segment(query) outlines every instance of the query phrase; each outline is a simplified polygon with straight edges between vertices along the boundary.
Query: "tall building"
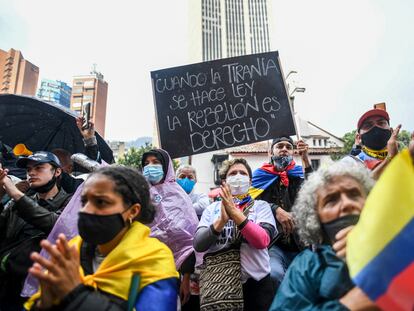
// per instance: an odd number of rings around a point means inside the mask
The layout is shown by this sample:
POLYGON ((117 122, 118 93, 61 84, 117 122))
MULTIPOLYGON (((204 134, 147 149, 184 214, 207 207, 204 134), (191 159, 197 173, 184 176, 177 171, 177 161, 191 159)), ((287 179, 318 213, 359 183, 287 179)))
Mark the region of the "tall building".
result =
POLYGON ((11 49, 7 52, 0 49, 0 94, 11 94, 35 96, 37 87, 39 72, 39 68, 28 61, 25 60, 21 52, 17 50, 11 49))
POLYGON ((269 7, 268 0, 199 0, 197 1, 190 1, 190 40, 191 44, 190 51, 190 56, 193 61, 205 61, 236 56, 265 52, 270 51, 269 14, 268 15, 269 7))
POLYGON ((92 103, 91 113, 95 126, 95 128, 103 138, 105 134, 106 106, 107 108, 107 95, 108 85, 106 81, 104 81, 104 76, 94 68, 89 75, 78 76, 74 77, 72 91, 70 109, 81 113, 82 105, 89 102, 92 103))
MULTIPOLYGON (((190 62, 198 62, 258 53, 271 51, 272 41, 271 28, 271 1, 267 0, 191 0, 189 10, 190 18, 190 62)), ((270 140, 257 143, 190 156, 189 161, 197 170, 197 187, 196 191, 207 192, 221 183, 218 172, 223 161, 230 158, 241 157, 246 158, 253 169, 259 168, 262 163, 269 161, 268 156, 270 140)), ((338 153, 343 144, 342 140, 311 122, 303 120, 296 115, 296 122, 300 135, 310 147, 309 154, 312 165, 315 169, 320 166, 327 166, 332 162, 331 155, 338 153)), ((300 162, 299 156, 295 154, 296 160, 300 162)))
POLYGON ((58 104, 70 108, 70 102, 72 89, 69 85, 62 81, 56 80, 42 79, 40 87, 38 91, 37 95, 40 99, 58 104))

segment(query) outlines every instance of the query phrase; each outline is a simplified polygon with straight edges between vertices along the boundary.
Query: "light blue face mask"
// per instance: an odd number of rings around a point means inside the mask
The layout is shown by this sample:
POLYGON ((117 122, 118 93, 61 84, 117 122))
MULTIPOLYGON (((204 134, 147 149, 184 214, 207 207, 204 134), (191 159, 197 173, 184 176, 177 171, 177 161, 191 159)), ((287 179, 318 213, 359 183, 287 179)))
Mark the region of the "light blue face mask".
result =
POLYGON ((195 181, 190 179, 186 177, 186 178, 181 179, 177 179, 177 183, 182 187, 187 194, 191 193, 195 185, 195 181))
POLYGON ((160 182, 164 176, 164 174, 163 169, 161 164, 149 164, 144 167, 143 172, 144 177, 152 184, 156 184, 160 182))

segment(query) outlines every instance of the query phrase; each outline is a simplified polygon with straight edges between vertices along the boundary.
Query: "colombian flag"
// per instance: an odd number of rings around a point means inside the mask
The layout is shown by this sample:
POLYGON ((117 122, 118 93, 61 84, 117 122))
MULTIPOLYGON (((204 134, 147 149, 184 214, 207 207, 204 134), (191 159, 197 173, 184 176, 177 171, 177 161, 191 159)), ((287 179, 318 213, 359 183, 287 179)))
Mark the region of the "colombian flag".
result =
POLYGON ((381 309, 395 311, 414 310, 414 165, 408 150, 404 150, 388 166, 367 199, 366 203, 357 226, 352 231, 348 239, 347 250, 347 260, 351 276, 356 285, 362 289, 381 309))
MULTIPOLYGON (((268 163, 264 164, 253 172, 252 185, 249 191, 250 196, 254 199, 256 198, 274 182, 281 177, 276 173, 274 166, 271 164, 268 163)), ((296 165, 292 160, 292 168, 287 170, 287 176, 291 176, 304 178, 304 175, 302 166, 296 165)))

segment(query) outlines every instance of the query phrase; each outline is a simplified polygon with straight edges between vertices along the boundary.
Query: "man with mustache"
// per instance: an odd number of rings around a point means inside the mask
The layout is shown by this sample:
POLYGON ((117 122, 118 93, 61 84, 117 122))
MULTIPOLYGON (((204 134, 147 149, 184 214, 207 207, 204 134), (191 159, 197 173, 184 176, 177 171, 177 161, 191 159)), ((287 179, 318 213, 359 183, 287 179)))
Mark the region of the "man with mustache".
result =
POLYGON ((299 246, 295 238, 295 225, 291 213, 291 209, 295 201, 298 192, 304 180, 305 176, 309 174, 313 171, 308 157, 308 145, 301 140, 297 142, 296 147, 301 158, 303 166, 297 165, 293 159, 295 145, 289 136, 282 136, 272 140, 271 151, 271 158, 270 163, 265 163, 258 169, 253 172, 251 196, 256 199, 260 199, 266 201, 271 205, 278 229, 278 234, 271 244, 269 251, 271 270, 271 277, 274 283, 275 290, 279 286, 290 263, 300 250, 299 246))

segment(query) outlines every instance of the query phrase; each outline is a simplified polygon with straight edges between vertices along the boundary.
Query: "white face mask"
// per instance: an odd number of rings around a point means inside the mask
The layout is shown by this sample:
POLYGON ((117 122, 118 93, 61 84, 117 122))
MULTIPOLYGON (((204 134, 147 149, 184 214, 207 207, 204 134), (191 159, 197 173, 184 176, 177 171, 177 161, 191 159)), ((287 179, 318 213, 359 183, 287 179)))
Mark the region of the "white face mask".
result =
POLYGON ((250 187, 250 180, 249 176, 245 175, 242 175, 238 173, 237 175, 233 175, 226 178, 226 183, 230 186, 231 194, 234 195, 239 195, 246 194, 248 191, 250 187))

